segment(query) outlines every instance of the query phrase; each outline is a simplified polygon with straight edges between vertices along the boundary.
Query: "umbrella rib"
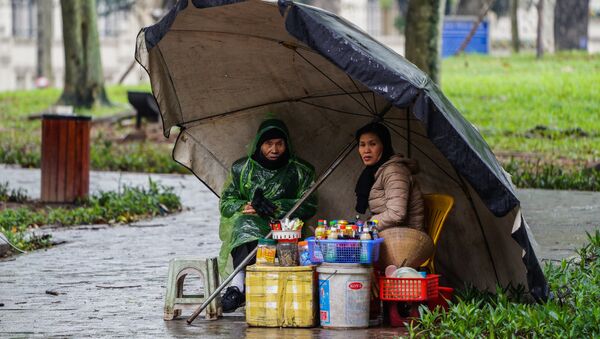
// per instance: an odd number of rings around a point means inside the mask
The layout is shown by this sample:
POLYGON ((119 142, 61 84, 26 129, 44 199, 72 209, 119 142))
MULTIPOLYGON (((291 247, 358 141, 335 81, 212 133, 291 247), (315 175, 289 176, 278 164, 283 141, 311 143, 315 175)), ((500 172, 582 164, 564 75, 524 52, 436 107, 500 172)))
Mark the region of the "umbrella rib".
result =
MULTIPOLYGON (((386 120, 395 120, 406 121, 407 119, 408 118, 398 117, 386 117, 386 120)), ((421 120, 414 118, 409 119, 412 121, 419 121, 421 120)))
POLYGON ((286 45, 293 46, 293 48, 299 48, 306 51, 311 52, 315 54, 319 54, 313 50, 308 47, 301 45, 293 44, 289 42, 284 41, 280 39, 269 38, 269 37, 251 34, 246 34, 237 32, 215 31, 211 30, 177 29, 170 29, 169 32, 183 32, 206 33, 210 33, 228 35, 242 36, 247 37, 273 42, 278 44, 282 44, 286 45))
POLYGON ((369 107, 367 107, 348 92, 320 69, 306 58, 296 49, 294 49, 295 53, 297 54, 303 59, 310 65, 325 77, 341 90, 344 92, 357 103, 368 111, 368 112, 373 115, 377 115, 375 113, 371 111, 369 107))
MULTIPOLYGON (((439 169, 445 174, 453 181, 460 187, 460 183, 449 173, 445 170, 425 152, 419 147, 413 144, 412 146, 414 147, 433 163, 439 169)), ((384 124, 399 136, 405 140, 407 140, 407 138, 400 133, 394 128, 386 124, 384 120, 384 124)))
POLYGON ((349 112, 328 107, 309 102, 302 99, 300 99, 299 102, 309 105, 311 105, 320 108, 333 111, 336 112, 350 115, 359 116, 370 118, 371 116, 369 115, 357 113, 349 112))
POLYGON ((226 171, 227 171, 227 167, 222 163, 214 153, 205 146, 190 133, 185 130, 182 132, 185 132, 187 136, 191 138, 195 143, 205 149, 218 164, 226 171))
POLYGON ((312 95, 304 98, 312 99, 317 98, 322 98, 336 96, 340 96, 350 94, 362 94, 371 92, 372 93, 371 91, 360 91, 356 92, 352 92, 336 93, 332 94, 316 95, 312 95))
MULTIPOLYGON (((317 98, 322 98, 336 96, 347 95, 347 93, 334 93, 336 94, 331 94, 315 96, 309 96, 297 98, 293 98, 265 103, 249 106, 242 108, 213 115, 196 119, 189 120, 181 123, 180 126, 184 127, 184 126, 206 120, 210 120, 227 116, 235 114, 247 110, 257 108, 274 104, 278 104, 286 102, 299 102, 308 103, 302 100, 317 98)), ((346 113, 360 115, 359 113, 346 112, 346 113)), ((370 117, 370 115, 364 114, 365 117, 370 117)))
MULTIPOLYGON (((387 121, 384 122, 392 125, 396 127, 404 130, 408 130, 409 129, 405 127, 395 123, 393 123, 390 121, 385 120, 387 121)), ((429 138, 425 135, 411 130, 410 132, 415 135, 423 137, 428 139, 429 138)), ((412 119, 410 120, 414 120, 416 119, 412 119)))
POLYGON ((376 94, 372 91, 370 91, 372 95, 374 107, 374 111, 376 112, 378 111, 377 106, 375 95, 376 94))
MULTIPOLYGON (((172 74, 169 68, 164 60, 165 60, 164 56, 161 49, 159 45, 156 45, 158 51, 162 60, 163 60, 165 68, 167 69, 168 78, 176 97, 178 98, 177 91, 174 83, 172 74)), ((184 120, 183 113, 181 106, 181 101, 177 100, 176 99, 179 110, 180 116, 182 121, 184 120)))
POLYGON ((352 78, 351 76, 347 74, 347 76, 353 84, 357 91, 360 95, 364 101, 365 103, 369 108, 372 112, 376 112, 376 110, 373 110, 373 109, 366 98, 362 93, 358 87, 356 83, 352 78))

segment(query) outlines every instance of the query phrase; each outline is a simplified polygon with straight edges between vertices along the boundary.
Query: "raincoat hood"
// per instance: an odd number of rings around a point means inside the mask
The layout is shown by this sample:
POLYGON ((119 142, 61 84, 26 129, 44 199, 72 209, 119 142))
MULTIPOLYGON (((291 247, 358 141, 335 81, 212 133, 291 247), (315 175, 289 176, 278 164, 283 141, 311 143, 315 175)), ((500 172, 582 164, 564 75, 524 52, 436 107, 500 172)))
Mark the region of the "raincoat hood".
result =
POLYGON ((261 136, 271 129, 277 129, 281 131, 286 137, 286 148, 289 153, 291 159, 294 155, 288 129, 284 122, 278 119, 268 119, 261 123, 258 129, 255 137, 248 151, 248 156, 252 156, 260 146, 259 143, 261 136))

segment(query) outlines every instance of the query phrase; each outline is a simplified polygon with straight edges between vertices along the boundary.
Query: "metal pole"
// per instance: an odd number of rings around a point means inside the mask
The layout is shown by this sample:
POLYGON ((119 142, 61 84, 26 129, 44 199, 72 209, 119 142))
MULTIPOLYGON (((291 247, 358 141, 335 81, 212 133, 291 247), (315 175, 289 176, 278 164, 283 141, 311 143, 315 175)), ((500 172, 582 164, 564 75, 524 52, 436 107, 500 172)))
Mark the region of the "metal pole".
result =
POLYGON ((411 106, 407 109, 407 158, 411 159, 411 132, 410 121, 413 114, 412 114, 415 103, 414 101, 411 106))
MULTIPOLYGON (((336 159, 329 165, 327 170, 323 173, 311 187, 296 203, 286 214, 283 218, 289 218, 301 205, 325 180, 351 152, 357 144, 357 140, 354 140, 346 146, 340 153, 336 159)), ((190 325, 195 319, 210 303, 231 281, 255 256, 258 248, 256 247, 240 264, 221 284, 196 310, 186 321, 190 325)), ((269 238, 273 235, 270 231, 265 238, 269 238)))

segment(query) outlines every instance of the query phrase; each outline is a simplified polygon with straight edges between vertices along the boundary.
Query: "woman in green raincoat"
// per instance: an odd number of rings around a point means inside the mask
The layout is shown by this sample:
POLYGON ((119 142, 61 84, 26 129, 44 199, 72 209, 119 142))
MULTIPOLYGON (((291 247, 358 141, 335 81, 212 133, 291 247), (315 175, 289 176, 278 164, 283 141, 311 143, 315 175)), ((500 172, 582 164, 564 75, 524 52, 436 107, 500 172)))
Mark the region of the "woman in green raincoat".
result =
MULTIPOLYGON (((314 166, 294 156, 288 130, 282 120, 268 119, 261 124, 247 156, 234 162, 228 179, 221 194, 220 207, 221 218, 220 229, 220 237, 222 244, 219 260, 220 272, 229 273, 228 261, 231 253, 233 267, 236 268, 257 245, 257 240, 267 235, 270 231, 269 220, 282 218, 310 187, 315 178, 314 166)), ((242 270, 233 279, 222 300, 223 312, 232 312, 244 303, 244 282, 245 274, 242 270)), ((312 194, 295 212, 292 216, 305 220, 316 214, 317 196, 312 194)))

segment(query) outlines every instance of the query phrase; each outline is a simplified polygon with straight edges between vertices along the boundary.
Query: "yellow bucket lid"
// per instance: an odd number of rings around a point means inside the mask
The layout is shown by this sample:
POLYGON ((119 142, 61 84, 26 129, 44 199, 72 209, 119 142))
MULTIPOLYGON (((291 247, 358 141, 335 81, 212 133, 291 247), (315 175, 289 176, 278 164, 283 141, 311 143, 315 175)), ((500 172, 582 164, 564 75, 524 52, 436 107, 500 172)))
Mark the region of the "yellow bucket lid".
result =
POLYGON ((291 266, 287 267, 266 265, 251 265, 246 268, 246 271, 255 272, 303 272, 314 271, 315 266, 311 265, 307 266, 291 266))

